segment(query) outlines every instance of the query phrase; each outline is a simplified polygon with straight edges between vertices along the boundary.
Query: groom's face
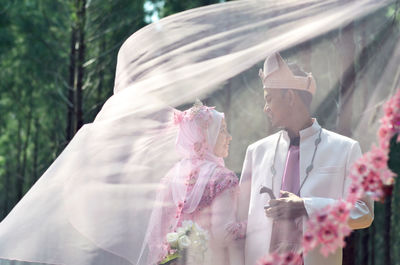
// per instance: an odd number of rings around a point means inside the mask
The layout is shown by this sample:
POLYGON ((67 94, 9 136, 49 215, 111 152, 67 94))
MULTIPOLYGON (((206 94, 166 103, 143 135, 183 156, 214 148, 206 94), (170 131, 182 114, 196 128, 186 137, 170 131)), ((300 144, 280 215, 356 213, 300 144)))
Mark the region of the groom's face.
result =
POLYGON ((270 120, 273 127, 286 127, 289 113, 288 112, 289 107, 288 104, 289 104, 285 96, 286 96, 287 91, 279 89, 274 89, 264 88, 264 96, 265 102, 264 111, 268 116, 270 120))

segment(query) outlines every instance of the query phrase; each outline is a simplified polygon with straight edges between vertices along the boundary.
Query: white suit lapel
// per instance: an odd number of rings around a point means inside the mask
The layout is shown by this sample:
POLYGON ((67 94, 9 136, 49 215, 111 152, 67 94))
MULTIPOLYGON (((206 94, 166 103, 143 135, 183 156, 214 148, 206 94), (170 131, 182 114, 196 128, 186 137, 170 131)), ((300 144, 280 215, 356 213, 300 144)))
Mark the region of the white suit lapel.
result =
MULTIPOLYGON (((307 185, 306 175, 307 167, 311 164, 314 153, 315 147, 315 142, 319 136, 319 132, 321 128, 316 119, 314 119, 313 125, 301 131, 300 132, 300 185, 307 185)), ((318 148, 315 155, 318 156, 318 148)), ((312 166, 315 168, 315 165, 312 166)), ((301 196, 301 189, 300 194, 301 196)))

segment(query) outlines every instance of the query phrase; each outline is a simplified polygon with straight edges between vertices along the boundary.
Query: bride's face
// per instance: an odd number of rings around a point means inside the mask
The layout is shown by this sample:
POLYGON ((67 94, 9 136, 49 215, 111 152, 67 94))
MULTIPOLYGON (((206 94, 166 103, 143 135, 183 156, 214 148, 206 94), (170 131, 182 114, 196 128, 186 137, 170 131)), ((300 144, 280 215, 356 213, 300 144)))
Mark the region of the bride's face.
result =
POLYGON ((232 138, 227 129, 227 125, 226 124, 225 119, 222 119, 220 130, 215 146, 214 150, 214 154, 219 157, 223 157, 224 158, 228 156, 229 152, 229 144, 232 139, 232 138))

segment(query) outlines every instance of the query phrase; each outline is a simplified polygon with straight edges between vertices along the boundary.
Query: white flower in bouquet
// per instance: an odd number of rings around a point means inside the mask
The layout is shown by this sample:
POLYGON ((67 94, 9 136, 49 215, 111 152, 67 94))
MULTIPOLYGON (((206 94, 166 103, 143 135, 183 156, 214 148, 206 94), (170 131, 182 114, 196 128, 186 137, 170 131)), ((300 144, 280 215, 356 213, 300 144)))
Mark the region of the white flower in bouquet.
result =
POLYGON ((193 230, 192 229, 193 225, 193 221, 189 220, 186 220, 182 222, 182 228, 186 230, 187 231, 193 230))
POLYGON ((166 239, 167 243, 174 251, 170 253, 159 262, 159 264, 166 264, 176 259, 180 258, 194 260, 193 264, 202 264, 204 259, 204 254, 207 250, 208 235, 207 231, 203 229, 196 223, 190 220, 183 221, 181 226, 176 229, 176 232, 172 232, 167 234, 166 239))
POLYGON ((178 248, 178 241, 179 237, 178 233, 174 232, 170 233, 169 232, 166 236, 167 243, 169 244, 171 248, 175 249, 178 248))
POLYGON ((208 241, 208 232, 200 227, 197 223, 194 223, 193 228, 193 230, 196 236, 200 238, 204 241, 208 241))
POLYGON ((188 236, 184 235, 180 237, 179 236, 178 242, 179 248, 182 249, 188 248, 191 244, 191 241, 188 236))
POLYGON ((178 229, 177 227, 176 233, 177 233, 179 237, 186 235, 186 231, 187 233, 186 229, 182 228, 184 227, 179 227, 178 229))
POLYGON ((194 223, 193 230, 199 233, 206 233, 206 231, 200 227, 197 223, 194 223))

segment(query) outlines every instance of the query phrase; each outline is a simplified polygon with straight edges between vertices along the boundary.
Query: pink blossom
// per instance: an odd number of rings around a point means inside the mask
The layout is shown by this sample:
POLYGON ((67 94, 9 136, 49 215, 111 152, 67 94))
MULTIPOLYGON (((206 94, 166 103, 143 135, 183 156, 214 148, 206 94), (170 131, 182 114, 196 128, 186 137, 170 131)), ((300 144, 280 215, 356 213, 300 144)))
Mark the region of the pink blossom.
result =
POLYGON ((341 200, 332 207, 331 211, 330 211, 334 219, 338 221, 339 222, 346 222, 349 216, 352 205, 351 203, 341 200))
POLYGON ((350 186, 348 195, 346 199, 349 203, 353 204, 362 197, 362 194, 363 192, 361 188, 358 184, 353 183, 351 186, 350 186))
POLYGON ((326 256, 330 253, 333 253, 337 249, 344 246, 344 239, 351 231, 347 223, 347 221, 352 204, 346 201, 340 200, 334 204, 324 208, 318 213, 311 216, 307 222, 306 227, 306 231, 303 237, 303 242, 304 252, 306 253, 313 249, 318 245, 321 245, 320 252, 326 256))
POLYGON ((373 167, 374 166, 377 169, 386 168, 387 166, 388 157, 387 152, 383 152, 385 151, 373 145, 371 150, 368 154, 373 167))
POLYGON ((393 185, 394 183, 394 177, 396 177, 396 173, 395 175, 389 168, 386 168, 382 170, 380 174, 382 181, 384 185, 393 185))
POLYGON ((327 213, 320 213, 322 214, 318 214, 317 217, 317 221, 320 223, 326 222, 325 221, 327 218, 327 213))
POLYGON ((335 253, 336 249, 344 247, 345 243, 344 239, 351 231, 346 222, 337 222, 328 222, 324 224, 318 232, 318 239, 321 246, 320 250, 323 255, 327 256, 331 253, 335 253))
POLYGON ((362 175, 363 174, 367 171, 367 167, 366 165, 362 163, 358 163, 357 165, 356 163, 356 166, 358 174, 362 175))
POLYGON ((277 260, 273 255, 269 255, 267 256, 266 256, 260 259, 257 263, 257 265, 272 265, 279 264, 280 262, 280 260, 277 260))
POLYGON ((181 215, 183 209, 184 203, 185 202, 179 201, 176 209, 176 213, 175 218, 179 218, 181 215))
MULTIPOLYGON (((394 174, 389 170, 387 165, 388 159, 388 150, 382 148, 382 144, 379 148, 373 145, 371 150, 365 154, 354 164, 349 177, 352 179, 352 183, 349 189, 347 200, 351 203, 355 203, 361 197, 364 192, 369 192, 369 195, 375 200, 380 200, 384 193, 382 189, 384 184, 387 185, 394 182, 393 181, 394 174)), ((386 143, 388 144, 390 139, 387 139, 386 143)))
MULTIPOLYGON (((347 193, 346 201, 340 201, 323 209, 310 217, 306 224, 306 230, 303 236, 303 250, 305 254, 317 246, 321 245, 320 251, 325 256, 336 251, 339 247, 344 247, 345 243, 344 238, 350 234, 351 230, 347 223, 350 211, 353 206, 363 195, 366 191, 375 200, 382 199, 392 192, 395 174, 387 167, 390 140, 396 133, 400 133, 400 90, 399 89, 395 96, 386 103, 383 108, 384 112, 384 117, 380 119, 381 125, 378 132, 379 147, 373 146, 371 151, 365 154, 352 165, 349 177, 352 182, 349 187, 347 193)), ((396 140, 400 142, 400 134, 396 140)), ((282 264, 280 262, 271 264, 282 264)), ((266 261, 270 262, 271 259, 266 261)))
POLYGON ((392 104, 387 104, 383 107, 384 111, 384 112, 386 116, 390 116, 393 115, 394 111, 392 106, 390 105, 392 104))
POLYGON ((383 183, 382 182, 378 173, 377 172, 372 170, 369 173, 363 180, 361 184, 362 184, 363 188, 365 191, 369 191, 375 194, 379 193, 379 192, 382 188, 383 183))
POLYGON ((380 121, 382 126, 379 128, 378 135, 379 139, 380 147, 386 150, 389 148, 389 141, 391 137, 400 131, 400 89, 391 99, 387 101, 383 107, 384 113, 384 117, 380 121))
POLYGON ((273 252, 257 261, 257 265, 301 265, 302 263, 302 255, 298 253, 288 252, 289 253, 279 254, 275 252, 273 252))
POLYGON ((392 121, 393 127, 396 131, 397 130, 400 128, 400 115, 398 114, 396 114, 393 119, 392 121))
POLYGON ((327 222, 327 223, 322 226, 321 227, 318 232, 318 239, 321 243, 326 244, 328 244, 335 240, 337 237, 338 236, 337 227, 332 224, 327 222))
POLYGON ((302 264, 302 257, 301 255, 297 253, 289 252, 283 256, 284 265, 298 265, 302 264))
POLYGON ((302 244, 304 249, 304 253, 306 253, 313 249, 318 245, 318 241, 315 235, 314 236, 314 231, 306 231, 303 236, 303 244, 302 244))
POLYGON ((181 123, 184 117, 184 114, 186 113, 176 110, 174 112, 174 124, 177 125, 181 123))
POLYGON ((196 183, 198 174, 198 169, 194 169, 196 170, 191 171, 187 178, 186 177, 185 185, 189 186, 193 186, 196 183))
POLYGON ((382 140, 386 140, 387 137, 389 133, 389 129, 385 126, 381 126, 378 131, 378 134, 379 138, 384 139, 382 140))

